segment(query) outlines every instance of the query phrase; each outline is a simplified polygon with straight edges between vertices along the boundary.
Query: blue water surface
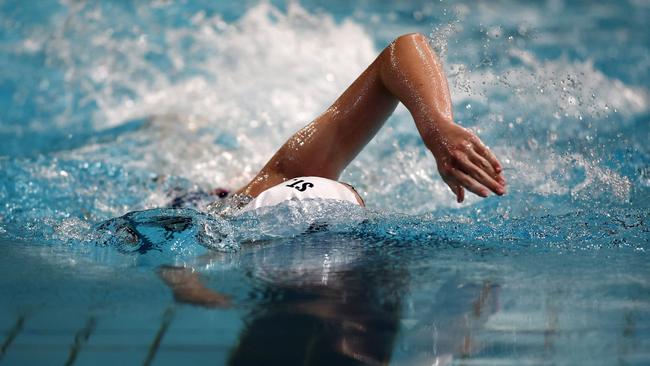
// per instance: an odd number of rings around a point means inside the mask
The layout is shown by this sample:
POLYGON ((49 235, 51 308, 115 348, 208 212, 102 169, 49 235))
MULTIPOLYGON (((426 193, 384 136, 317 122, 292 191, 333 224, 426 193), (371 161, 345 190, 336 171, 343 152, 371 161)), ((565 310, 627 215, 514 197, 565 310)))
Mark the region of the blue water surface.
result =
POLYGON ((648 106, 650 78, 650 3, 639 0, 608 2, 554 0, 538 1, 300 1, 34 1, 0 0, 0 315, 0 364, 355 364, 644 365, 650 363, 650 267, 649 255, 650 171, 650 112, 648 106), (308 208, 289 205, 238 218, 214 216, 207 208, 213 188, 237 189, 247 182, 291 134, 322 112, 393 38, 412 31, 424 33, 442 60, 449 79, 456 122, 475 131, 503 162, 509 194, 457 204, 438 175, 434 160, 422 144, 409 114, 402 106, 342 176, 365 197, 367 210, 318 201, 308 208), (221 299, 219 303, 189 304, 171 291, 176 281, 196 281, 221 299))

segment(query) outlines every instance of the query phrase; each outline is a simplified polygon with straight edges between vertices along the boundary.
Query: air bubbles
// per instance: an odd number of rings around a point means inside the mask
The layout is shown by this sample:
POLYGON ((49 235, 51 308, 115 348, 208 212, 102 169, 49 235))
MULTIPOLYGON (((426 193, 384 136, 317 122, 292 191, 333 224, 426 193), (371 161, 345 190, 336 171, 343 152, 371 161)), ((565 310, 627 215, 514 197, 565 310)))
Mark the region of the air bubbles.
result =
POLYGON ((534 34, 535 30, 531 24, 525 21, 517 25, 517 33, 521 36, 525 38, 532 38, 534 34))
POLYGON ((43 41, 33 38, 28 38, 23 41, 22 48, 22 50, 27 53, 35 53, 41 50, 43 41))
POLYGON ((495 26, 489 27, 486 33, 489 37, 496 39, 501 37, 503 33, 503 29, 502 27, 497 25, 498 26, 495 26))
POLYGON ((94 68, 94 69, 91 74, 92 79, 96 82, 102 82, 106 80, 109 75, 109 71, 108 67, 104 64, 101 64, 94 68))
POLYGON ((201 10, 196 13, 190 18, 191 23, 196 25, 202 23, 206 18, 206 12, 203 10, 201 10))
POLYGON ((566 98, 568 104, 571 105, 576 105, 577 103, 576 98, 574 96, 570 95, 566 98))

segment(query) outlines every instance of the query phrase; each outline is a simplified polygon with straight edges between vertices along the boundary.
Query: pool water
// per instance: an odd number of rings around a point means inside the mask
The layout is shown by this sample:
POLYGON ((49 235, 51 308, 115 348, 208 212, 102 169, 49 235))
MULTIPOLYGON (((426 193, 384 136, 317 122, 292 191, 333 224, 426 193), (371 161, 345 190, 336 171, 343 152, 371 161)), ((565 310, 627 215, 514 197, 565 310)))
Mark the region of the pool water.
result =
POLYGON ((0 364, 220 364, 571 365, 647 365, 650 361, 650 213, 649 2, 640 0, 605 2, 548 0, 535 2, 416 1, 186 2, 38 1, 0 0, 0 364), (406 110, 402 106, 342 176, 364 196, 367 210, 316 201, 309 208, 289 205, 238 218, 216 217, 205 210, 210 200, 200 193, 218 187, 235 189, 246 183, 289 136, 325 109, 392 38, 415 31, 428 35, 448 74, 457 123, 473 129, 500 157, 508 184, 508 195, 457 203, 440 178, 406 110), (165 272, 183 266, 226 302, 215 308, 175 302, 165 272), (188 194, 200 198, 181 208, 171 208, 174 198, 188 194))

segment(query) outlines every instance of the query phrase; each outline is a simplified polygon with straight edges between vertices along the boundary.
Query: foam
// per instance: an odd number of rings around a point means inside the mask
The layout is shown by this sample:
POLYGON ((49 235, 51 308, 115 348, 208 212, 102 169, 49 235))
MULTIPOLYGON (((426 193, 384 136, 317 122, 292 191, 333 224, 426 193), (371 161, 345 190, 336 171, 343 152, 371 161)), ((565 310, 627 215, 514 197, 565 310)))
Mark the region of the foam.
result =
POLYGON ((629 179, 611 170, 601 166, 599 161, 577 153, 558 153, 548 149, 539 149, 532 151, 515 149, 508 151, 503 151, 501 155, 510 168, 510 179, 517 182, 516 189, 521 191, 534 193, 544 196, 561 196, 570 195, 571 199, 585 201, 592 205, 594 200, 605 198, 604 204, 611 204, 617 202, 626 202, 630 197, 631 183, 629 179), (545 156, 541 160, 539 156, 545 156))
MULTIPOLYGON (((324 110, 378 54, 372 40, 382 31, 366 29, 356 20, 335 21, 329 13, 310 13, 294 2, 283 12, 265 2, 253 6, 235 21, 201 11, 179 24, 162 24, 148 5, 135 5, 136 20, 131 9, 71 1, 65 18, 52 17, 48 36, 38 28, 14 45, 16 53, 45 54, 49 66, 60 68, 66 86, 54 102, 66 101, 66 108, 50 120, 19 127, 23 133, 84 124, 103 132, 141 120, 135 127, 37 161, 7 160, 0 164, 14 175, 22 192, 3 194, 9 212, 23 212, 30 223, 50 214, 54 215, 53 230, 79 237, 70 229, 76 225, 70 215, 92 220, 121 215, 132 210, 164 206, 169 201, 168 189, 178 186, 188 190, 220 186, 235 189, 248 182, 286 138, 324 110), (38 195, 49 189, 56 191, 59 203, 38 195), (74 205, 83 201, 83 209, 74 205)), ((546 33, 532 29, 542 24, 536 11, 517 6, 518 21, 503 20, 502 14, 487 13, 462 5, 455 6, 457 17, 434 32, 432 42, 440 50, 449 76, 457 121, 474 129, 504 162, 510 194, 498 200, 481 200, 470 194, 462 207, 499 204, 514 211, 525 211, 529 202, 520 200, 531 192, 536 197, 564 200, 567 206, 589 204, 594 194, 602 203, 627 203, 633 188, 628 177, 604 164, 594 153, 593 136, 620 129, 648 110, 648 90, 605 75, 591 59, 560 57, 546 60, 528 51, 526 43, 503 40, 513 30, 527 42, 534 32, 542 43, 546 33), (481 31, 486 37, 465 36, 478 16, 485 22, 481 31), (476 63, 487 50, 496 54, 492 67, 476 63), (566 151, 566 142, 582 141, 588 148, 566 151)), ((415 214, 459 207, 447 186, 439 178, 434 160, 422 145, 408 112, 400 106, 391 121, 346 171, 342 179, 355 185, 366 199, 369 207, 415 214)), ((45 80, 39 84, 51 91, 56 80, 45 80)), ((414 30, 389 24, 397 32, 414 30)))
MULTIPOLYGON (((106 70, 106 61, 98 59, 86 66, 102 75, 111 74, 111 83, 131 88, 135 96, 125 102, 111 92, 115 87, 106 86, 96 97, 100 107, 92 119, 98 127, 115 125, 127 120, 144 117, 150 120, 140 139, 143 145, 131 147, 129 153, 144 157, 143 161, 120 160, 125 166, 153 170, 161 174, 182 176, 204 187, 219 185, 233 188, 243 185, 266 161, 286 138, 321 112, 376 55, 371 38, 362 27, 350 20, 337 23, 330 17, 310 14, 294 2, 284 14, 266 2, 253 7, 234 23, 227 23, 218 15, 195 14, 190 26, 165 29, 165 53, 177 70, 196 70, 190 77, 177 79, 156 72, 156 65, 148 64, 142 52, 127 55, 130 68, 106 70), (132 72, 145 67, 153 79, 124 82, 132 72)), ((512 46, 503 53, 514 66, 476 69, 467 64, 447 64, 456 111, 483 104, 486 109, 475 129, 506 158, 512 192, 531 190, 543 195, 568 195, 601 184, 606 178, 576 182, 555 182, 552 173, 566 168, 575 161, 554 150, 555 141, 595 135, 599 129, 618 128, 609 123, 608 116, 613 113, 629 116, 647 111, 647 92, 607 77, 594 67, 592 61, 540 60, 520 47, 512 46), (540 172, 529 172, 531 166, 545 166, 540 172), (521 154, 521 144, 531 149, 530 153, 521 154), (513 127, 524 134, 509 132, 513 127), (566 124, 568 118, 579 122, 566 124)), ((401 107, 389 125, 348 170, 344 178, 358 185, 368 198, 369 206, 386 207, 405 212, 416 213, 456 206, 446 185, 439 179, 433 158, 418 143, 403 145, 388 143, 415 133, 410 116, 401 107)), ((456 9, 461 18, 442 26, 436 42, 443 44, 463 30, 468 17, 461 9, 456 9)), ((624 177, 607 170, 598 177, 610 176, 614 183, 603 185, 612 189, 623 187, 614 197, 624 201, 628 196, 624 177)), ((157 48, 140 37, 126 47, 157 48)), ((533 12, 523 18, 530 29, 539 23, 533 12)), ((158 191, 150 196, 148 207, 165 200, 158 191)), ((113 51, 115 40, 108 38, 97 41, 113 51)), ((504 30, 492 27, 485 31, 492 37, 504 30)), ((466 204, 473 205, 480 201, 471 195, 466 204)), ((457 114, 465 125, 475 123, 457 114)), ((597 161, 585 165, 597 170, 597 161)), ((86 151, 82 156, 97 154, 86 151)), ((450 57, 459 51, 452 49, 450 57)), ((504 24, 504 28, 517 24, 504 24)))
POLYGON ((376 55, 371 39, 361 27, 350 21, 335 23, 331 17, 309 14, 297 4, 290 4, 286 15, 265 2, 251 8, 243 17, 233 24, 226 23, 217 15, 210 17, 198 12, 192 20, 192 26, 164 30, 164 50, 158 45, 150 45, 143 36, 131 39, 113 39, 100 31, 93 41, 109 58, 98 57, 75 68, 75 73, 104 81, 103 87, 89 95, 99 107, 92 118, 97 128, 104 128, 137 118, 148 118, 152 121, 146 134, 155 135, 155 143, 145 148, 141 155, 149 159, 144 165, 167 174, 181 175, 199 183, 230 186, 240 185, 250 178, 289 135, 319 114, 376 55), (158 66, 147 61, 146 54, 157 50, 164 52, 178 71, 193 70, 192 76, 178 80, 158 71, 158 66), (224 133, 233 137, 237 148, 234 152, 213 143, 224 133), (127 89, 132 96, 125 100, 115 89, 127 89), (145 77, 135 77, 143 71, 145 77))

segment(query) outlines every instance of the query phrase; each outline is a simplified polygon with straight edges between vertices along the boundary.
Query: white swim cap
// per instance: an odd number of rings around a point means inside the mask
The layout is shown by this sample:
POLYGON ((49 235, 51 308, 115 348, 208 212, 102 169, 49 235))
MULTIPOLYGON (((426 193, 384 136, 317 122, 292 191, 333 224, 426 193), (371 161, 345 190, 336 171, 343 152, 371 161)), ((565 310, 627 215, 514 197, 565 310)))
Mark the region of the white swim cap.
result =
POLYGON ((293 200, 308 200, 312 199, 335 200, 353 203, 359 205, 355 193, 343 183, 326 178, 310 176, 311 177, 300 177, 289 180, 268 189, 264 191, 240 210, 239 213, 251 211, 264 207, 274 206, 286 201, 293 200))

